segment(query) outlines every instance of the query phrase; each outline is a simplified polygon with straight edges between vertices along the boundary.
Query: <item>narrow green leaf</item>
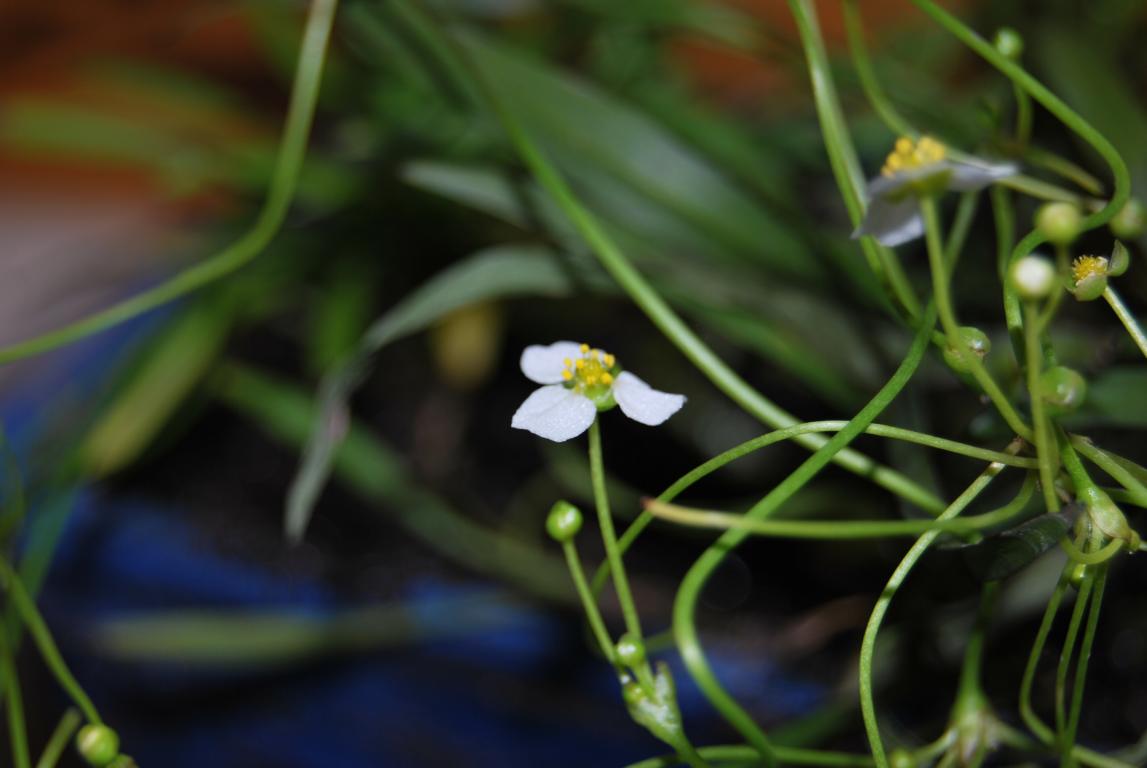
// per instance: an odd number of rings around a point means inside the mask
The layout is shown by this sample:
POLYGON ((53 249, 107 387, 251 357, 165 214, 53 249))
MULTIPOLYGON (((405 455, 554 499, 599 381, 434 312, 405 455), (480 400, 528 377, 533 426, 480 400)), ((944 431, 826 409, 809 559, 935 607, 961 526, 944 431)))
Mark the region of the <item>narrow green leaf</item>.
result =
POLYGON ((1068 505, 1060 513, 1042 515, 1003 532, 989 536, 982 541, 962 549, 970 569, 981 581, 992 581, 1005 578, 1024 568, 1055 546, 1071 528, 1073 517, 1079 511, 1075 505, 1068 505))

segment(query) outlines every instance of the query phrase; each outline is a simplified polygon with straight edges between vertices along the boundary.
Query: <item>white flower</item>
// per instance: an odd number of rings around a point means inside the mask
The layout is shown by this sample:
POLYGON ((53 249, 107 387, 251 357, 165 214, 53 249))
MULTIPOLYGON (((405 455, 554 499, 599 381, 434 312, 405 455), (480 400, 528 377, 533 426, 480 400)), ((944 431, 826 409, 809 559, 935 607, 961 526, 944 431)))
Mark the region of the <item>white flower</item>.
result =
POLYGON ((917 196, 946 190, 967 191, 979 190, 994 182, 1018 174, 1018 168, 1014 163, 992 164, 974 157, 949 158, 946 146, 925 135, 915 142, 904 136, 897 140, 894 151, 888 155, 880 176, 872 180, 867 186, 867 208, 864 219, 852 235, 853 239, 866 235, 874 236, 882 245, 893 247, 923 236, 924 228, 917 196))
POLYGON ((568 440, 586 431, 593 422, 599 410, 607 410, 616 404, 627 417, 652 427, 661 424, 681 408, 686 399, 683 395, 666 393, 653 389, 634 374, 619 369, 614 356, 584 344, 562 341, 547 346, 533 345, 524 349, 520 362, 522 372, 532 381, 545 385, 533 392, 513 414, 511 426, 557 442, 568 440))

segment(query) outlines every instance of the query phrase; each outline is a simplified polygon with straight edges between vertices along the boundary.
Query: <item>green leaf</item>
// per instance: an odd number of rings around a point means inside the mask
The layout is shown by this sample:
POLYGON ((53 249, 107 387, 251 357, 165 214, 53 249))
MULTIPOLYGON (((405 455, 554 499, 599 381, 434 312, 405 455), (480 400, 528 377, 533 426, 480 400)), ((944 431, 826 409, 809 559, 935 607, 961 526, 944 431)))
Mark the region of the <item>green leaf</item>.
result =
POLYGON ((1009 530, 989 536, 977 544, 970 545, 962 549, 970 569, 981 581, 992 581, 1006 578, 1029 565, 1058 543, 1070 529, 1075 515, 1080 509, 1075 505, 1069 505, 1057 514, 1047 514, 1036 517, 1009 530))
POLYGON ((303 453, 302 463, 289 489, 284 529, 289 540, 297 541, 302 538, 321 490, 329 475, 335 452, 344 439, 349 418, 347 399, 368 374, 373 356, 390 343, 424 329, 447 314, 467 306, 492 299, 513 296, 564 296, 570 289, 569 280, 549 250, 541 246, 511 245, 484 250, 450 267, 410 294, 369 328, 354 352, 324 376, 317 397, 315 422, 303 453))

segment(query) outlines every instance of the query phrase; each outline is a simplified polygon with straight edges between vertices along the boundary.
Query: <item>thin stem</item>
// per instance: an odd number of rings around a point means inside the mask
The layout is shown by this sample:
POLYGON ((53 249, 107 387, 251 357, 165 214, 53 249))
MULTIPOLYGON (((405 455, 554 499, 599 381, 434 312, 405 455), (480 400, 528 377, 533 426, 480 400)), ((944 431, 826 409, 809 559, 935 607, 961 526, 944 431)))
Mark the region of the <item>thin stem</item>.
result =
POLYGON ((576 546, 572 540, 568 540, 562 543, 562 548, 578 595, 581 601, 586 618, 597 641, 604 657, 620 669, 616 656, 614 645, 610 637, 593 594, 589 588, 580 560, 576 546))
POLYGON ((1042 490, 1047 511, 1051 513, 1057 512, 1060 507, 1054 482, 1058 464, 1057 452, 1054 447, 1054 438, 1041 394, 1040 379, 1042 360, 1040 355, 1038 309, 1034 303, 1026 302, 1024 307, 1025 315, 1025 365, 1029 395, 1042 490))
POLYGON ((592 485, 601 533, 616 592, 628 632, 634 638, 639 640, 643 637, 639 616, 630 589, 612 519, 606 487, 602 453, 600 430, 600 420, 595 418, 589 430, 589 456, 592 485))
POLYGON ((967 644, 961 669, 956 708, 959 709, 963 703, 968 702, 978 705, 983 699, 981 684, 983 652, 987 630, 999 595, 999 581, 990 581, 985 583, 982 589, 980 606, 974 627, 967 644))
POLYGON ((863 24, 857 6, 857 0, 843 0, 842 5, 844 25, 854 65, 863 91, 875 113, 893 134, 915 137, 918 133, 910 123, 899 113, 886 96, 874 71, 864 38, 863 24))
POLYGON ((102 721, 90 699, 76 680, 62 658, 49 630, 34 603, 25 590, 19 578, 5 559, 0 558, 0 582, 8 592, 10 599, 19 612, 29 632, 33 638, 47 667, 83 713, 88 722, 101 725, 102 721))
POLYGON ((1074 605, 1056 671, 1054 700, 1055 706, 1055 725, 1061 750, 1069 746, 1063 740, 1067 727, 1066 694, 1067 678, 1079 631, 1084 619, 1094 583, 1094 573, 1089 569, 1085 574, 1074 605))
POLYGON ((1013 502, 997 510, 973 517, 950 520, 881 520, 865 521, 843 520, 800 520, 750 519, 743 515, 711 510, 697 509, 668 504, 656 500, 648 502, 647 509, 657 518, 695 527, 725 530, 738 529, 756 535, 787 538, 842 541, 903 536, 917 536, 927 533, 941 533, 946 532, 965 535, 1001 524, 1017 514, 1023 507, 1015 502, 1025 502, 1030 498, 1032 483, 1025 483, 1026 494, 1022 491, 1013 502))
POLYGON ((1017 110, 1016 115, 1015 140, 1021 151, 1028 145, 1031 136, 1032 120, 1032 104, 1029 96, 1018 84, 1013 82, 1013 89, 1015 97, 1017 110))
POLYGON ((1091 598, 1091 608, 1080 649, 1072 693, 1072 699, 1068 716, 1067 727, 1063 737, 1063 743, 1069 751, 1074 748, 1080 719, 1088 665, 1095 636, 1109 569, 1105 566, 1098 566, 1091 598))
POLYGON ((1031 692, 1037 667, 1060 604, 1068 585, 1073 564, 1069 563, 1064 569, 1048 602, 1035 639, 1021 680, 1019 706, 1021 716, 1027 726, 1043 743, 1051 746, 1054 742, 1054 732, 1036 714, 1031 703, 1031 692))
POLYGON ((82 722, 82 717, 74 708, 68 708, 57 725, 36 764, 36 768, 55 768, 70 742, 73 735, 82 722))
POLYGON ((0 632, 0 676, 6 683, 4 700, 7 705, 7 715, 9 735, 14 768, 30 768, 30 757, 28 745, 21 686, 9 641, 4 632, 0 632))
POLYGON ((1063 548, 1073 562, 1088 565, 1095 565, 1106 562, 1115 556, 1128 545, 1123 539, 1113 539, 1101 548, 1094 551, 1085 551, 1076 546, 1070 539, 1065 537, 1060 542, 1063 548))
MULTIPOLYGON (((732 462, 752 452, 803 434, 818 432, 838 432, 849 423, 844 421, 808 422, 768 433, 740 444, 705 462, 684 475, 656 497, 657 502, 669 502, 705 477, 732 462)), ((1038 467, 1037 460, 981 448, 919 432, 881 424, 871 424, 864 430, 865 434, 904 441, 984 461, 998 461, 1010 466, 1033 469, 1038 467)), ((620 551, 624 554, 654 519, 653 512, 644 509, 619 538, 620 551)), ((599 592, 608 576, 609 565, 608 561, 601 565, 592 582, 594 594, 599 592)), ((935 514, 944 510, 941 504, 935 514)))
POLYGON ((1144 356, 1147 357, 1147 335, 1121 300, 1113 288, 1109 285, 1104 292, 1103 296, 1123 324, 1125 328, 1144 356))
MULTIPOLYGON (((682 580, 674 603, 673 626, 680 653, 687 669, 705 696, 759 753, 765 766, 774 766, 778 759, 769 740, 753 720, 722 687, 711 670, 697 635, 694 613, 701 592, 709 577, 725 558, 747 535, 746 531, 728 530, 701 555, 682 580)), ((748 519, 767 519, 830 462, 833 456, 867 428, 904 388, 919 365, 927 349, 935 319, 935 309, 933 304, 925 313, 925 321, 918 329, 910 349, 898 369, 885 385, 845 428, 840 431, 745 514, 748 519)))
POLYGON ((933 289, 941 325, 947 335, 949 346, 954 349, 1009 426, 1024 439, 1031 440, 1032 431, 1023 421, 983 366, 980 360, 963 342, 951 303, 946 275, 938 214, 935 199, 930 196, 922 196, 919 201, 925 225, 926 242, 932 274, 933 289))
POLYGON ((0 365, 46 352, 98 333, 188 294, 236 271, 254 259, 270 242, 281 226, 295 191, 300 170, 302 166, 321 82, 321 75, 338 0, 313 0, 308 17, 300 50, 285 127, 267 197, 262 210, 249 230, 232 245, 156 286, 73 323, 33 338, 0 349, 0 365))
POLYGON ((950 280, 958 261, 959 255, 962 251, 974 220, 980 192, 966 192, 961 195, 945 246, 944 253, 944 260, 947 278, 950 280))
MULTIPOLYGON (((893 598, 911 571, 938 535, 939 531, 929 531, 921 536, 909 550, 891 576, 871 614, 863 636, 859 659, 859 684, 862 716, 870 746, 877 768, 888 768, 888 761, 877 720, 874 697, 872 668, 876 641, 881 625, 893 598)), ((957 517, 990 483, 1006 466, 993 461, 945 511, 937 520, 944 521, 957 517)))

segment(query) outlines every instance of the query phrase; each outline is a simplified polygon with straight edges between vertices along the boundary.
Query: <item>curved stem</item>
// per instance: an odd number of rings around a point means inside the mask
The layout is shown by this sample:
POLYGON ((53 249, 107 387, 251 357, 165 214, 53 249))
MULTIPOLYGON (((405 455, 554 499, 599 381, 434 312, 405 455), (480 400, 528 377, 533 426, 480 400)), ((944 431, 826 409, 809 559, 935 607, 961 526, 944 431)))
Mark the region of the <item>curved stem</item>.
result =
POLYGON ((1104 292, 1103 296, 1115 313, 1143 355, 1147 358, 1147 335, 1127 308, 1112 287, 1108 286, 1104 292))
POLYGON ((1037 667, 1057 612, 1067 587, 1073 565, 1069 562, 1062 572, 1046 608, 1034 641, 1021 681, 1019 707, 1021 716, 1028 728, 1046 745, 1053 745, 1055 736, 1051 728, 1044 723, 1035 712, 1031 703, 1031 691, 1037 667))
POLYGON ((101 724, 102 720, 90 699, 76 680, 59 652, 50 632, 34 603, 25 590, 18 576, 5 559, 0 558, 0 580, 21 616, 29 633, 35 642, 46 665, 61 686, 69 695, 88 721, 93 724, 101 724))
POLYGON ((983 366, 980 360, 963 342, 951 303, 944 263, 944 254, 941 240, 939 220, 935 198, 923 195, 920 199, 921 212, 924 218, 926 242, 932 276, 933 290, 941 324, 948 338, 949 347, 953 348, 1012 430, 1025 439, 1030 440, 1032 436, 1031 430, 1023 421, 983 366))
POLYGON ((82 722, 82 717, 75 709, 69 708, 65 712, 49 739, 36 764, 36 768, 55 768, 70 742, 73 735, 82 722))
MULTIPOLYGON (((740 444, 705 462, 684 475, 656 497, 657 501, 668 503, 700 480, 724 466, 752 452, 803 434, 818 432, 838 432, 846 426, 848 421, 828 421, 808 422, 768 433, 740 444)), ((909 442, 971 458, 1004 463, 1010 466, 1033 469, 1038 467, 1037 460, 973 446, 924 433, 881 424, 871 424, 864 430, 865 434, 909 442)), ((644 509, 619 538, 620 549, 623 555, 654 519, 655 515, 644 509)), ((592 581, 594 593, 599 592, 609 572, 609 561, 601 564, 592 581)))
MULTIPOLYGON (((786 765, 806 765, 818 768, 871 768, 873 762, 867 755, 861 755, 778 746, 775 749, 778 759, 786 765)), ((745 745, 700 747, 696 752, 704 759, 711 761, 733 762, 740 764, 757 758, 757 753, 752 747, 745 745)), ((625 768, 672 768, 680 763, 677 755, 666 755, 643 760, 630 764, 625 768)))
MULTIPOLYGON (((881 594, 867 624, 862 641, 859 660, 859 681, 861 709, 867 736, 877 768, 888 768, 888 761, 878 725, 874 699, 872 668, 876 640, 885 615, 898 589, 938 535, 939 531, 931 531, 922 535, 909 550, 895 570, 881 594)), ((937 520, 945 521, 956 517, 971 503, 1004 468, 1003 464, 993 462, 943 513, 937 520)))
POLYGON ((966 647, 961 668, 959 685, 956 698, 955 710, 959 711, 966 706, 970 708, 980 708, 984 698, 981 685, 983 652, 987 630, 999 596, 999 581, 988 581, 982 588, 980 605, 975 624, 966 647))
POLYGON ((1091 608, 1080 649, 1073 686, 1071 703, 1063 743, 1069 751, 1074 748, 1082 709, 1082 703, 1086 680, 1086 675, 1097 626, 1108 573, 1107 566, 1099 566, 1096 574, 1091 599, 1091 608))
POLYGON ((250 229, 229 247, 152 288, 61 328, 0 349, 0 365, 42 353, 86 338, 184 296, 245 266, 265 248, 280 228, 297 185, 320 87, 322 70, 338 0, 314 0, 311 5, 300 50, 285 127, 267 197, 261 212, 250 229))
POLYGON ((857 0, 843 0, 842 7, 844 25, 854 65, 863 91, 875 113, 891 132, 897 135, 915 137, 918 133, 912 125, 899 113, 886 96, 874 71, 864 38, 863 24, 857 6, 857 0))
POLYGON ((600 431, 600 419, 595 419, 589 428, 589 457, 593 490, 603 542, 619 602, 628 632, 634 639, 640 640, 642 635, 640 620, 630 589, 612 519, 605 483, 600 431))
MULTIPOLYGON (((731 530, 726 532, 698 558, 681 582, 673 608, 673 626, 680 653, 687 669, 706 697, 760 754, 763 764, 775 766, 777 758, 768 739, 752 719, 722 687, 710 668, 698 638, 694 617, 695 607, 705 583, 727 554, 735 548, 747 535, 745 531, 731 530)), ((935 306, 930 306, 905 358, 895 373, 885 385, 845 428, 839 432, 751 509, 745 515, 751 519, 764 519, 769 517, 831 461, 833 456, 861 433, 892 401, 908 382, 925 354, 935 319, 935 306)))
POLYGON ((1106 452, 1098 448, 1087 439, 1079 436, 1073 436, 1070 441, 1070 445, 1077 451, 1109 475, 1135 497, 1135 503, 1141 506, 1147 505, 1147 487, 1115 459, 1106 452))
POLYGON ((878 520, 866 521, 844 520, 796 520, 750 519, 743 515, 711 510, 694 509, 651 500, 647 507, 655 517, 689 526, 725 530, 743 530, 755 535, 788 538, 841 541, 902 536, 917 536, 931 532, 940 533, 947 532, 964 535, 1001 524, 1017 514, 1031 497, 1032 483, 1026 482, 1017 498, 1004 507, 978 516, 949 520, 878 520))
POLYGON ((1060 540, 1061 545, 1073 562, 1088 565, 1095 565, 1106 562, 1115 556, 1127 546, 1126 542, 1121 539, 1113 539, 1099 550, 1089 551, 1082 550, 1073 543, 1070 538, 1066 537, 1060 540))
POLYGON ((1064 740, 1067 723, 1066 700, 1066 687, 1068 674, 1079 631, 1086 613, 1094 582, 1094 573, 1089 569, 1085 574, 1082 582, 1079 587, 1078 594, 1071 615, 1056 671, 1054 700, 1055 706, 1055 726, 1061 750, 1069 747, 1064 740))

